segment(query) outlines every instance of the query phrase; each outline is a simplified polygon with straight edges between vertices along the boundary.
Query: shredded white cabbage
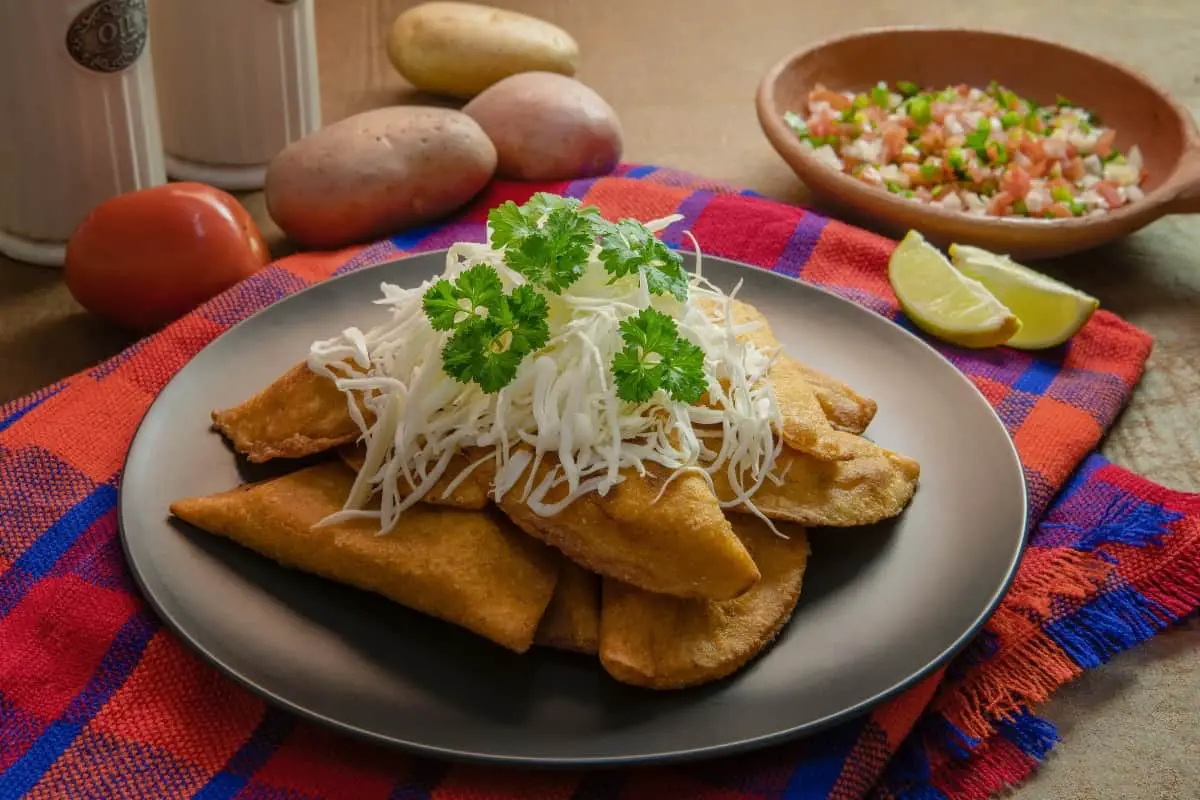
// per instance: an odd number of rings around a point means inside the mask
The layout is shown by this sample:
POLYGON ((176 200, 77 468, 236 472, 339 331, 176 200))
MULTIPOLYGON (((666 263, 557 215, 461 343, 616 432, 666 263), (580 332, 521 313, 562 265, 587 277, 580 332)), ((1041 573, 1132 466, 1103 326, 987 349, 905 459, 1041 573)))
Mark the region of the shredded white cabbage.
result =
MULTIPOLYGON (((436 278, 409 290, 384 282, 378 303, 391 308, 390 320, 367 331, 350 328, 332 338, 311 344, 309 368, 336 381, 361 432, 366 458, 343 510, 322 522, 366 517, 379 520, 381 533, 392 529, 405 510, 421 500, 446 473, 453 456, 473 447, 487 454, 460 471, 443 492, 450 494, 482 463, 495 462, 493 497, 498 501, 513 491, 538 515, 552 516, 586 493, 607 494, 629 468, 643 475, 650 464, 669 470, 668 482, 687 471, 707 478, 723 470, 736 495, 722 504, 753 507, 752 496, 765 481, 782 479, 774 469, 781 450, 779 408, 766 375, 772 355, 736 338, 749 328, 733 325, 730 302, 738 287, 727 295, 702 275, 700 247, 689 234, 697 255, 686 302, 650 293, 642 275, 612 281, 594 252, 585 274, 559 296, 548 292, 550 339, 545 347, 523 360, 513 381, 497 393, 486 394, 475 384, 458 383, 443 370, 441 351, 450 333, 434 331, 422 309, 422 297, 436 278), (675 318, 680 334, 703 349, 710 406, 676 403, 661 389, 645 404, 620 401, 610 370, 614 355, 623 348, 619 322, 649 306, 675 318), (535 468, 548 455, 557 456, 558 466, 534 485, 535 468), (701 300, 723 310, 723 321, 715 321, 700 309, 701 300), (568 491, 564 498, 549 503, 550 492, 565 484, 568 491), (398 486, 401 476, 415 489, 406 495, 398 486), (378 494, 378 510, 367 505, 378 494)), ((503 253, 487 244, 457 243, 448 249, 443 277, 451 279, 472 266, 487 264, 497 269, 506 291, 527 281, 504 264, 503 253)), ((655 232, 677 220, 677 216, 645 223, 655 232)))

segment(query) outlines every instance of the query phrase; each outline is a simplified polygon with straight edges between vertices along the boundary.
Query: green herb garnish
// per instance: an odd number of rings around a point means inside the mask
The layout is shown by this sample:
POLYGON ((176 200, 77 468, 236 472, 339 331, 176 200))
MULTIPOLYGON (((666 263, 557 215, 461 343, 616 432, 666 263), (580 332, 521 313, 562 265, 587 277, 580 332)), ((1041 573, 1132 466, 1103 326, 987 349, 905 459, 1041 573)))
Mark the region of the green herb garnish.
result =
POLYGON ((1066 203, 1070 202, 1073 198, 1072 192, 1068 187, 1062 186, 1056 186, 1051 191, 1051 195, 1054 201, 1059 202, 1066 203))
POLYGON ((480 265, 466 270, 458 275, 453 282, 447 279, 438 280, 424 293, 422 306, 434 330, 447 331, 469 318, 487 314, 496 307, 503 292, 499 275, 492 266, 480 265))
POLYGON ((652 293, 662 295, 670 294, 680 301, 686 300, 688 289, 687 278, 682 266, 682 258, 639 222, 631 219, 624 219, 613 225, 606 225, 602 237, 599 258, 612 278, 609 282, 644 271, 648 288, 652 293))
POLYGON ((1012 208, 1013 212, 1020 215, 1028 215, 1028 208, 1026 202, 1021 199, 1013 201, 1012 208))
POLYGON ((884 109, 889 108, 890 102, 890 93, 886 87, 877 86, 870 89, 870 97, 872 102, 877 106, 884 109))
POLYGON ((899 94, 900 94, 905 98, 912 98, 920 92, 920 88, 916 83, 908 81, 897 81, 896 86, 899 94))
POLYGON ((439 280, 423 296, 423 307, 433 328, 440 331, 454 330, 442 349, 443 366, 447 374, 462 383, 477 383, 485 393, 497 392, 512 381, 522 360, 531 353, 544 346, 549 339, 548 310, 545 298, 528 284, 517 287, 509 296, 503 293, 499 276, 491 266, 479 265, 464 271, 452 282, 446 279, 439 280))
POLYGON ((1022 118, 1020 114, 1014 111, 1008 111, 1001 118, 1001 124, 1004 130, 1009 130, 1021 124, 1022 118))
POLYGON ((1088 209, 1085 203, 1073 199, 1069 204, 1069 208, 1074 216, 1082 216, 1086 214, 1088 209))
POLYGON ((920 175, 923 180, 928 181, 933 181, 941 174, 942 169, 939 165, 926 163, 920 166, 920 175))
POLYGON ((1055 105, 1059 108, 1065 108, 1072 107, 1071 101, 1062 95, 1056 95, 1055 105))
POLYGON ((676 402, 696 403, 707 389, 704 371, 704 353, 698 346, 680 337, 675 321, 669 316, 652 308, 645 308, 637 315, 623 320, 619 327, 625 346, 614 358, 612 368, 619 398, 625 401, 639 403, 648 401, 658 389, 664 389, 676 402))
MULTIPOLYGON (((595 207, 582 207, 578 200, 537 192, 522 206, 508 201, 488 214, 492 248, 503 250, 505 264, 529 280, 506 294, 498 270, 487 264, 472 266, 453 278, 437 280, 424 294, 421 304, 433 330, 451 333, 442 350, 444 371, 459 382, 477 384, 485 393, 496 393, 514 379, 523 359, 546 345, 549 339, 548 304, 543 292, 560 293, 581 277, 598 246, 598 258, 612 282, 627 277, 643 276, 651 293, 687 300, 688 284, 681 257, 635 219, 623 219, 614 224, 602 218, 595 207)), ((678 336, 677 327, 671 317, 656 311, 620 324, 626 346, 612 367, 619 380, 638 362, 637 375, 625 379, 634 383, 650 381, 683 402, 694 402, 704 390, 703 351, 678 336)), ((643 391, 631 385, 625 392, 639 397, 643 391)))
POLYGON ((595 207, 582 208, 578 200, 540 192, 533 195, 525 205, 519 207, 511 200, 488 212, 488 223, 492 230, 491 242, 494 249, 504 248, 506 264, 536 285, 557 294, 574 283, 585 271, 589 255, 595 243, 596 226, 603 221, 595 207))

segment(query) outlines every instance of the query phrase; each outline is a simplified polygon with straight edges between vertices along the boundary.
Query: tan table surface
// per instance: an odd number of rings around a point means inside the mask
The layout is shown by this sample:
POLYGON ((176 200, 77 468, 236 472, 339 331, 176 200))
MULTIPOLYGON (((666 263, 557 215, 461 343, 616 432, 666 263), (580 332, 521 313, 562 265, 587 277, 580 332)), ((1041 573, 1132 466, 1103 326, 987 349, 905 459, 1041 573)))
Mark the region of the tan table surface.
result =
MULTIPOLYGON (((784 201, 806 202, 805 190, 768 145, 757 125, 752 102, 757 80, 770 64, 800 45, 855 28, 896 24, 952 24, 994 27, 1044 35, 1132 63, 1200 114, 1200 11, 1195 0, 1154 0, 1137 4, 1116 0, 1012 0, 993 4, 942 0, 807 0, 518 0, 495 3, 553 20, 574 34, 583 49, 580 76, 615 105, 626 131, 626 160, 685 169, 752 188, 784 201)), ((1200 798, 1200 627, 1171 632, 1091 673, 1061 692, 1043 711, 1061 727, 1065 741, 1036 778, 1015 794, 1022 799, 1200 798)), ((1200 223, 1200 218, 1169 218, 1118 244, 1048 267, 1153 334, 1158 342, 1148 371, 1132 403, 1103 447, 1112 460, 1180 490, 1200 491, 1200 223)), ((127 336, 85 315, 69 298, 55 271, 0 260, 0 403, 110 356, 131 341, 127 336)), ((419 101, 387 64, 383 46, 387 26, 399 11, 415 3, 384 0, 316 0, 325 122, 378 105, 419 101)), ((289 249, 266 217, 260 195, 244 198, 281 254, 289 249)))

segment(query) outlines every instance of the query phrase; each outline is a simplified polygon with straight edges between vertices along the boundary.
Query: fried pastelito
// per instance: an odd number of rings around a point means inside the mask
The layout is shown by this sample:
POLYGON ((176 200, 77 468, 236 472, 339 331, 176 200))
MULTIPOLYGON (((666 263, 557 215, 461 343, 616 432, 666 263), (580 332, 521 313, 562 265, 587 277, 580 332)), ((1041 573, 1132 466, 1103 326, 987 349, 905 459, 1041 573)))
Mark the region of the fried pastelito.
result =
POLYGON ((545 612, 535 636, 535 645, 593 655, 598 652, 599 642, 600 598, 600 577, 563 557, 554 594, 545 612))
POLYGON ((329 463, 244 489, 175 503, 175 514, 286 564, 373 591, 481 634, 519 652, 535 645, 600 655, 610 672, 628 683, 662 689, 695 685, 733 673, 770 642, 794 608, 808 553, 803 527, 778 538, 772 526, 856 526, 898 515, 913 497, 921 469, 911 460, 862 438, 876 411, 875 402, 785 352, 763 314, 704 276, 698 251, 694 271, 658 235, 679 218, 610 220, 577 199, 537 191, 524 204, 508 201, 488 212, 486 241, 457 241, 445 251, 445 268, 425 280, 380 284, 370 327, 348 326, 310 344, 307 358, 245 403, 213 414, 213 423, 251 462, 328 453, 329 463))
POLYGON ((678 689, 711 682, 734 673, 770 644, 790 618, 798 599, 809 552, 805 530, 797 526, 780 526, 788 538, 779 537, 757 518, 742 517, 735 520, 734 530, 755 559, 763 578, 741 597, 723 601, 690 600, 657 595, 611 580, 604 580, 601 616, 600 659, 606 671, 620 682, 653 689, 678 689))
POLYGON ((311 370, 305 362, 297 364, 261 391, 238 406, 212 413, 213 426, 230 440, 236 451, 245 455, 250 462, 261 463, 276 458, 303 458, 353 441, 361 434, 349 411, 347 395, 330 379, 311 370))
MULTIPOLYGON (((661 594, 710 599, 730 599, 748 590, 759 578, 758 568, 732 529, 704 478, 692 473, 683 473, 663 487, 665 477, 654 470, 642 476, 629 469, 622 471, 623 479, 604 496, 594 492, 584 494, 552 515, 538 515, 521 496, 520 487, 527 479, 523 476, 516 487, 497 501, 501 510, 530 535, 559 549, 569 558, 591 571, 661 594)), ((541 482, 557 465, 557 458, 547 455, 538 466, 533 484, 541 482)), ((566 494, 567 488, 564 484, 548 494, 549 504, 566 494)))
MULTIPOLYGON (((783 473, 782 485, 767 479, 752 497, 752 502, 760 512, 770 518, 812 526, 848 527, 875 523, 898 515, 914 496, 921 469, 915 460, 880 447, 866 439, 859 439, 858 452, 850 460, 824 461, 785 447, 777 462, 778 471, 783 473)), ((717 472, 713 477, 718 498, 733 500, 734 494, 725 475, 717 472)), ((749 513, 743 506, 733 506, 729 511, 749 513)))
MULTIPOLYGON (((878 410, 875 401, 860 395, 846 384, 827 374, 800 363, 800 369, 812 389, 828 420, 837 429, 855 434, 862 434, 867 428, 878 410)), ((756 324, 755 328, 743 334, 744 338, 765 350, 781 346, 764 315, 756 307, 733 298, 731 302, 734 325, 756 324)))
POLYGON ((877 402, 859 394, 849 386, 833 377, 806 365, 801 365, 802 370, 810 385, 827 418, 836 429, 854 434, 862 434, 870 424, 877 411, 877 402))
MULTIPOLYGON (((456 478, 471 465, 472 461, 464 454, 458 454, 452 457, 443 475, 437 479, 421 500, 426 503, 463 509, 479 510, 486 507, 489 501, 491 469, 482 464, 456 484, 456 478)), ((338 456, 357 473, 365 463, 365 449, 358 445, 345 445, 338 449, 338 456)), ((401 475, 398 480, 401 489, 400 496, 407 496, 412 490, 411 484, 401 475)))
MULTIPOLYGON (((792 448, 825 460, 842 460, 853 456, 853 443, 847 439, 846 434, 859 434, 868 426, 876 410, 875 404, 829 376, 807 367, 783 351, 764 315, 749 304, 733 299, 730 303, 734 326, 754 326, 738 334, 739 340, 750 342, 765 352, 777 353, 768 374, 782 419, 780 434, 792 448)), ((703 305, 705 312, 717 320, 724 320, 724 309, 711 302, 703 305)))
POLYGON ((853 458, 856 452, 855 435, 836 427, 829 419, 806 373, 804 366, 782 352, 768 370, 768 374, 782 417, 781 436, 790 447, 819 459, 835 461, 853 458))
POLYGON ((408 511, 398 528, 379 536, 376 520, 359 519, 318 526, 319 521, 340 510, 353 482, 354 473, 340 462, 328 462, 219 494, 178 500, 171 505, 171 513, 205 531, 230 539, 284 565, 379 594, 408 607, 465 628, 519 653, 528 650, 554 590, 558 573, 558 556, 549 549, 512 527, 499 514, 447 509, 418 504, 408 511))

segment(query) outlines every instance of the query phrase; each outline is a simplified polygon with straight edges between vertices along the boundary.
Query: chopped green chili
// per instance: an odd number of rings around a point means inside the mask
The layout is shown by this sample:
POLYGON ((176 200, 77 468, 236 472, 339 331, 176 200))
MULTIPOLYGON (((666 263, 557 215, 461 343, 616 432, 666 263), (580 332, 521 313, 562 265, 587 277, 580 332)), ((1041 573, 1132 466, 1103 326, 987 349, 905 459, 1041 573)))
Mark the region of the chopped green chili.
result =
POLYGON ((915 122, 922 125, 927 124, 932 121, 932 114, 927 97, 920 95, 913 98, 909 101, 908 108, 910 118, 915 122))

